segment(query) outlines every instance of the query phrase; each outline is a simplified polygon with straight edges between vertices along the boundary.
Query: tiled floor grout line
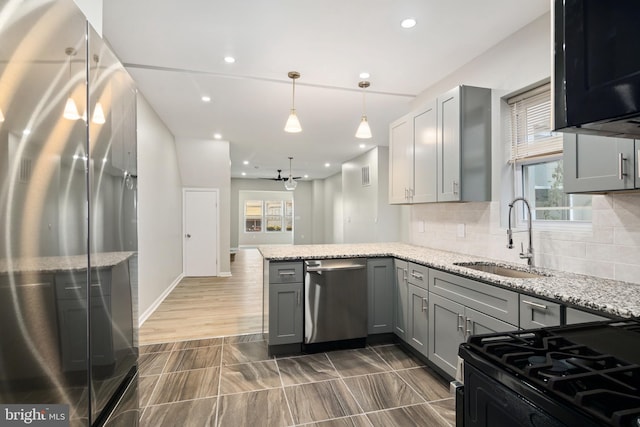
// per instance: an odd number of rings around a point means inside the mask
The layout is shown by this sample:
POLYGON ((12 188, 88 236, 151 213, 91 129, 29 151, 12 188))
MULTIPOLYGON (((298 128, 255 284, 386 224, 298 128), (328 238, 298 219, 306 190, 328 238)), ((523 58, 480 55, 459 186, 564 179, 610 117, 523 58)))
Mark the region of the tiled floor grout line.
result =
POLYGON ((293 413, 289 399, 285 390, 284 382, 282 376, 278 362, 278 358, 274 358, 276 365, 276 367, 280 381, 282 392, 284 394, 285 402, 286 402, 292 424, 294 426, 296 425, 296 421, 294 418, 293 413))
POLYGON ((223 366, 223 362, 225 347, 225 341, 223 337, 221 346, 219 367, 218 388, 216 404, 216 414, 215 418, 214 427, 217 427, 219 423, 219 417, 221 402, 221 390, 222 384, 223 366))
MULTIPOLYGON (((354 400, 360 411, 360 414, 364 414, 365 412, 363 408, 358 400, 352 391, 345 382, 344 378, 340 372, 338 370, 329 356, 327 352, 323 353, 333 368, 340 377, 339 379, 346 388, 347 390, 354 400)), ((368 424, 372 424, 368 419, 366 416, 368 424)))

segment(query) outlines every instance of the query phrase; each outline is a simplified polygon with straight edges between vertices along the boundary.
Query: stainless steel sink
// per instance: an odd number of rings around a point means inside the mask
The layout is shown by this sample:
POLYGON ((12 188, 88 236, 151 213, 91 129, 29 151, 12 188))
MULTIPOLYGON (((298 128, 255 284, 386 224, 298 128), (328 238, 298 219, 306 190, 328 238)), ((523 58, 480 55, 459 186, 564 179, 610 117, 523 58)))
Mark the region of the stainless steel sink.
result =
POLYGON ((458 263, 454 263, 454 265, 489 273, 501 276, 515 278, 539 278, 546 277, 545 275, 508 267, 491 263, 473 263, 462 262, 458 263))

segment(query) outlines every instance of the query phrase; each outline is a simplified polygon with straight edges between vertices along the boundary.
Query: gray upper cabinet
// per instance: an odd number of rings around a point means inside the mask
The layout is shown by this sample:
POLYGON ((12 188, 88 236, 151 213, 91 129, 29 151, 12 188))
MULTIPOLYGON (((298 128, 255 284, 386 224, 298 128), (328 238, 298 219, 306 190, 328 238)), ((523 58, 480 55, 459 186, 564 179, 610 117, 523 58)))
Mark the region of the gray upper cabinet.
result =
POLYGON ((389 139, 393 142, 390 144, 389 163, 389 203, 394 204, 400 204, 409 203, 409 191, 413 186, 413 124, 413 120, 411 115, 407 115, 391 123, 389 139))
POLYGON ((408 278, 407 274, 408 268, 408 264, 406 261, 395 259, 394 262, 395 276, 394 280, 393 315, 393 332, 402 339, 406 339, 407 312, 408 294, 408 278))
POLYGON ((438 151, 437 188, 437 201, 490 201, 491 183, 491 93, 490 89, 467 86, 459 86, 437 98, 437 147, 438 151))
POLYGON ((568 193, 595 192, 635 189, 640 186, 640 179, 636 178, 638 174, 637 155, 636 144, 634 140, 628 139, 579 134, 564 134, 563 148, 564 180, 564 191, 568 193))
POLYGON ((390 129, 390 170, 389 197, 390 203, 416 203, 458 201, 490 201, 491 173, 491 93, 489 89, 466 86, 459 86, 425 105, 423 108, 392 123, 390 129))
POLYGON ((394 292, 394 267, 392 258, 382 258, 378 259, 368 259, 367 264, 368 298, 368 334, 389 333, 393 332, 393 304, 392 304, 394 292))

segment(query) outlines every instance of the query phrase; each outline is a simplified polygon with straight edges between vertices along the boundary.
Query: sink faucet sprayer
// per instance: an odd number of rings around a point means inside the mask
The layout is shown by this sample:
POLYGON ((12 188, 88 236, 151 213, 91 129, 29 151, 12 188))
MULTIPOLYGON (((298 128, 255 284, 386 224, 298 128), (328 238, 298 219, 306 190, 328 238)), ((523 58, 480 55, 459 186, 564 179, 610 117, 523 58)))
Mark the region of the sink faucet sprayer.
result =
POLYGON ((528 266, 533 267, 534 265, 534 260, 532 240, 532 218, 531 209, 529 203, 525 198, 521 197, 517 197, 509 204, 508 225, 507 235, 508 237, 508 243, 507 248, 512 249, 513 247, 513 241, 512 234, 515 232, 521 232, 519 231, 513 231, 511 224, 511 213, 515 203, 518 201, 522 201, 525 205, 527 209, 528 213, 528 224, 529 246, 526 253, 524 252, 523 243, 521 243, 521 251, 519 255, 520 259, 527 259, 528 266))

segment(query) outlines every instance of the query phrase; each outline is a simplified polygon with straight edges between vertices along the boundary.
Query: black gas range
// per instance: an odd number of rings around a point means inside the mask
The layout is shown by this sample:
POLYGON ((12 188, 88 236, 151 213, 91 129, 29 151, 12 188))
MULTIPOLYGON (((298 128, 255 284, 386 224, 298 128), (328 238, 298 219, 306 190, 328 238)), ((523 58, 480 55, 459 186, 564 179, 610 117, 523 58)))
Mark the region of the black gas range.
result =
POLYGON ((611 321, 550 328, 473 336, 459 348, 459 355, 464 363, 464 387, 458 390, 456 405, 457 425, 466 427, 477 426, 611 426, 640 427, 640 319, 611 321))

